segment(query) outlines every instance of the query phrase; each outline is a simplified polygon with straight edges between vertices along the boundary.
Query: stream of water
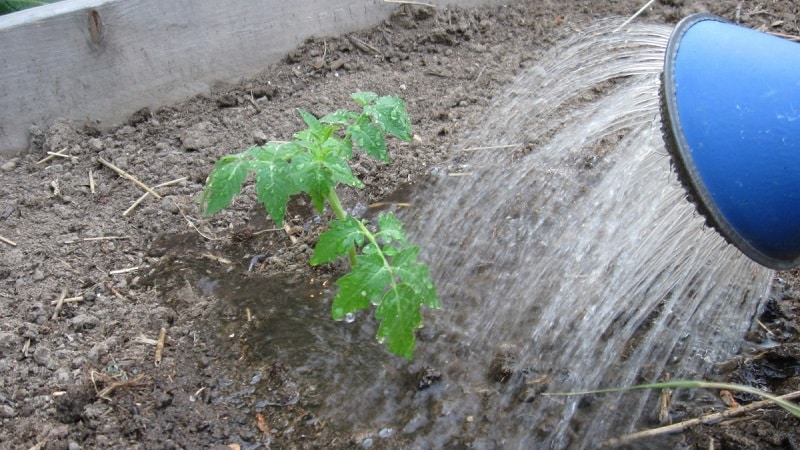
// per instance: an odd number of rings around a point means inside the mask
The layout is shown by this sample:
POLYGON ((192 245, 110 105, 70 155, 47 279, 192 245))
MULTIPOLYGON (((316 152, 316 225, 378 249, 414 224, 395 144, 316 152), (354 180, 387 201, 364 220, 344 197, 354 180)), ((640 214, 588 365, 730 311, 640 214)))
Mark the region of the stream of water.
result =
POLYGON ((445 309, 429 316, 415 364, 441 373, 441 382, 410 397, 385 396, 391 389, 379 380, 361 395, 353 423, 390 423, 401 418, 401 431, 414 436, 419 448, 433 448, 460 441, 487 448, 592 447, 611 435, 632 431, 640 417, 652 424, 658 412, 658 396, 639 392, 585 398, 540 396, 540 391, 572 391, 698 376, 735 352, 771 282, 772 272, 751 262, 705 225, 677 180, 663 142, 659 109, 659 79, 670 26, 636 24, 614 33, 617 22, 604 22, 557 46, 522 74, 495 102, 478 129, 466 138, 458 160, 461 173, 444 174, 434 190, 420 194, 407 221, 438 283, 445 309))
MULTIPOLYGON (((404 220, 431 268, 443 302, 443 310, 426 312, 426 327, 420 330, 416 359, 409 364, 386 356, 377 345, 330 361, 338 351, 320 351, 296 363, 309 378, 319 374, 320 389, 328 395, 320 413, 329 420, 370 436, 364 447, 387 435, 405 436, 416 448, 585 448, 598 446, 604 439, 658 423, 658 391, 579 397, 542 396, 542 391, 557 392, 624 386, 664 379, 699 377, 737 351, 761 301, 767 297, 773 273, 750 261, 705 225, 678 181, 663 142, 659 109, 659 79, 670 26, 632 24, 615 33, 616 21, 600 22, 557 46, 516 78, 454 154, 455 172, 437 169, 439 180, 433 188, 418 194, 404 220)), ((336 327, 362 327, 370 320, 361 316, 354 324, 338 323, 336 327)))

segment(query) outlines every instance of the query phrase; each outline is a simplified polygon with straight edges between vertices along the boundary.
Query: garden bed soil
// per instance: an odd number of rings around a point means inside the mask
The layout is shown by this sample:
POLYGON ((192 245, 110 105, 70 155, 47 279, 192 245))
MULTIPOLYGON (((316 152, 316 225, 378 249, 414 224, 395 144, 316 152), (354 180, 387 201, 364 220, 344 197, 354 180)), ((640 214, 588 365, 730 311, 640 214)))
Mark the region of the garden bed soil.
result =
MULTIPOLYGON (((405 98, 416 136, 412 143, 391 141, 392 166, 357 158, 354 172, 368 186, 362 191, 344 190, 342 203, 368 205, 391 198, 399 190, 424 186, 434 168, 445 170, 466 129, 479 126, 489 101, 558 39, 578 33, 590 20, 631 15, 646 2, 639 0, 605 2, 536 0, 470 9, 435 9, 403 4, 384 24, 345 36, 313 38, 256 77, 155 111, 142 110, 112 130, 88 117, 83 124, 62 120, 44 129, 33 129, 29 152, 0 160, 0 235, 11 242, 0 243, 0 440, 7 449, 148 448, 363 448, 365 439, 320 420, 312 387, 281 358, 260 358, 248 351, 248 326, 243 311, 224 305, 187 274, 201 270, 230 278, 287 276, 295 280, 327 280, 338 267, 309 268, 306 260, 328 216, 315 223, 313 210, 302 197, 290 204, 287 229, 276 229, 255 203, 252 187, 227 210, 208 218, 199 213, 197 201, 216 159, 269 140, 286 140, 302 125, 296 107, 320 115, 351 104, 349 94, 362 89, 405 98), (162 199, 147 198, 124 215, 144 191, 100 161, 107 161, 150 186, 181 180, 157 189, 162 199), (267 405, 253 405, 251 384, 273 394, 267 405), (157 341, 163 332, 164 345, 156 362, 157 341), (50 151, 70 155, 42 161, 50 151)), ((779 394, 798 390, 800 277, 795 271, 776 273, 774 296, 760 317, 765 328, 752 334, 754 343, 768 339, 780 345, 762 353, 747 353, 727 363, 718 378, 764 386, 779 394)), ((664 0, 656 2, 635 20, 673 24, 688 14, 705 10, 750 27, 800 36, 800 6, 793 0, 765 2, 664 0)), ((680 436, 688 448, 796 448, 800 442, 798 420, 779 410, 768 408, 735 422, 694 428, 680 436)), ((375 434, 371 448, 403 448, 401 435, 383 438, 375 434)))

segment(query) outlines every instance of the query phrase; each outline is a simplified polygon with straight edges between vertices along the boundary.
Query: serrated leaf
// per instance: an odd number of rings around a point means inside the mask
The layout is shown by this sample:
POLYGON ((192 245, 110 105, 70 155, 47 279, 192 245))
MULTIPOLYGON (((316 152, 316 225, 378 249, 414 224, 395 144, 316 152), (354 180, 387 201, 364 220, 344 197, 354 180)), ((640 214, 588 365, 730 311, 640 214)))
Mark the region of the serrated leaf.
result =
POLYGON ((378 95, 372 92, 364 91, 362 92, 358 92, 351 94, 351 98, 355 101, 362 106, 365 106, 374 102, 378 97, 378 95))
POLYGON ((336 124, 346 126, 356 120, 359 116, 359 114, 351 111, 341 109, 328 114, 320 118, 318 122, 325 124, 336 124))
POLYGON ((387 286, 392 280, 392 274, 383 264, 383 260, 379 254, 357 256, 358 265, 354 266, 351 272, 338 279, 336 283, 339 288, 332 305, 332 318, 341 319, 349 313, 368 308, 371 304, 380 303, 387 286))
POLYGON ((409 245, 409 242, 404 231, 402 222, 391 212, 385 214, 381 214, 378 219, 378 224, 379 230, 378 235, 387 243, 396 242, 405 247, 409 245))
POLYGON ((419 302, 431 308, 437 309, 441 307, 440 301, 437 294, 435 286, 430 276, 429 269, 427 265, 415 262, 418 252, 418 247, 410 247, 393 258, 393 266, 395 266, 395 273, 402 283, 413 290, 419 302), (403 261, 399 261, 399 258, 409 258, 403 261), (415 249, 412 256, 410 249, 415 249), (406 250, 410 253, 405 254, 406 250))
POLYGON ((362 116, 362 118, 349 127, 347 131, 356 145, 369 155, 378 160, 387 163, 391 162, 389 157, 385 138, 383 133, 379 127, 373 124, 367 116, 362 116))
POLYGON ((287 204, 291 196, 297 193, 298 191, 288 173, 289 167, 289 163, 279 158, 276 158, 271 161, 263 161, 256 174, 256 190, 259 201, 263 204, 269 215, 278 226, 282 226, 287 204))
POLYGON ((331 174, 333 186, 331 187, 335 188, 335 183, 341 183, 350 186, 361 188, 363 187, 363 183, 354 176, 346 160, 343 159, 337 155, 331 153, 324 156, 317 161, 321 164, 320 170, 328 170, 331 174))
POLYGON ((358 224, 357 219, 349 216, 345 221, 334 220, 329 223, 329 229, 320 235, 318 242, 310 259, 310 265, 314 266, 330 262, 345 254, 354 246, 361 247, 364 243, 365 237, 358 224))
POLYGON ((255 160, 254 167, 255 167, 262 162, 268 162, 278 160, 288 161, 296 154, 300 151, 302 151, 302 148, 294 142, 270 142, 258 147, 253 147, 246 152, 255 160))
POLYGON ((381 128, 386 133, 391 134, 401 139, 408 141, 412 140, 410 119, 406 111, 403 100, 395 96, 385 96, 376 99, 374 104, 365 106, 364 110, 381 128))
POLYGON ((204 205, 205 215, 211 215, 227 207, 231 202, 233 197, 241 192, 243 183, 246 181, 251 166, 249 160, 244 158, 242 154, 225 156, 217 162, 214 169, 209 176, 206 183, 206 187, 200 201, 201 209, 204 205))
POLYGON ((346 165, 348 160, 353 157, 353 152, 352 143, 348 140, 341 139, 335 136, 332 136, 322 143, 323 153, 330 154, 342 160, 342 163, 346 165))
POLYGON ((420 304, 413 290, 403 283, 388 291, 375 311, 375 315, 381 322, 377 332, 377 338, 379 342, 384 343, 389 351, 408 359, 412 358, 416 342, 414 331, 422 325, 422 317, 419 308, 420 304))
POLYGON ((319 129, 323 126, 317 118, 312 114, 302 109, 298 108, 297 110, 303 120, 306 124, 308 128, 312 132, 319 129))
POLYGON ((289 174, 291 178, 298 190, 308 193, 317 211, 321 213, 323 211, 325 199, 333 188, 335 184, 331 171, 326 169, 323 164, 316 160, 307 152, 301 152, 294 157, 290 162, 289 174))

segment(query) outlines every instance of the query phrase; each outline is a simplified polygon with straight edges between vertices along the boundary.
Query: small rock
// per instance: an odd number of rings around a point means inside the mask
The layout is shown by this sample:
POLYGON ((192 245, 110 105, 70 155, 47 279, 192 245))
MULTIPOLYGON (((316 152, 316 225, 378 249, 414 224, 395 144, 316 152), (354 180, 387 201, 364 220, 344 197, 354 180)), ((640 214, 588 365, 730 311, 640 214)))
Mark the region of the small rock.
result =
POLYGON ((98 138, 93 138, 89 139, 88 144, 90 149, 95 151, 99 151, 103 149, 104 145, 102 140, 98 138))
POLYGON ((11 406, 7 405, 0 405, 0 418, 12 418, 16 416, 16 412, 15 411, 11 406))
POLYGON ((52 353, 49 348, 41 346, 37 347, 33 354, 33 358, 36 363, 47 368, 55 364, 52 358, 52 353))
POLYGON ((41 281, 45 278, 45 274, 44 273, 41 269, 38 268, 34 270, 32 277, 33 281, 41 281))
POLYGON ((55 372, 55 376, 56 382, 59 386, 67 386, 71 384, 73 379, 72 375, 69 369, 65 367, 61 367, 55 372))
POLYGON ((0 358, 6 357, 11 354, 19 347, 21 339, 17 334, 8 332, 0 332, 0 358))
POLYGON ((210 123, 202 122, 185 131, 179 136, 185 150, 189 151, 194 150, 201 150, 213 145, 212 139, 210 135, 213 131, 211 129, 212 127, 210 123))
POLYGON ((0 170, 7 171, 11 171, 15 169, 17 165, 18 158, 13 158, 0 165, 0 170))
POLYGON ((73 328, 78 331, 94 328, 99 322, 98 318, 90 314, 84 314, 79 314, 73 317, 70 321, 73 328))
POLYGON ((262 145, 266 143, 268 141, 268 137, 264 132, 260 130, 257 130, 253 132, 253 138, 254 142, 258 145, 262 145))
POLYGON ((89 360, 96 364, 101 362, 101 358, 108 354, 110 350, 109 346, 105 342, 101 342, 96 344, 89 350, 88 355, 89 360))
POLYGON ((67 425, 61 425, 53 428, 48 432, 47 437, 49 439, 56 440, 61 439, 69 435, 70 430, 67 425))

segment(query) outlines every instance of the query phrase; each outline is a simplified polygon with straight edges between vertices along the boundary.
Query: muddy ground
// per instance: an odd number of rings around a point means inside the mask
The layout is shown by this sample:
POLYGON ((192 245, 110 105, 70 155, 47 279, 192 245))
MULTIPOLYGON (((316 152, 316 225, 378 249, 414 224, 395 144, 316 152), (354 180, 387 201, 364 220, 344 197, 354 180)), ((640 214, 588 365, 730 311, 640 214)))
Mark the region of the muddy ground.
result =
MULTIPOLYGON (((280 357, 261 357, 250 348, 246 312, 222 303, 186 274, 199 269, 236 278, 282 276, 325 283, 337 267, 309 268, 306 261, 327 216, 314 220, 315 214, 302 198, 290 205, 288 230, 277 229, 255 205, 252 188, 229 209, 210 218, 200 215, 196 202, 216 158, 266 141, 287 139, 302 124, 294 108, 304 108, 318 115, 349 104, 349 93, 362 89, 405 97, 417 139, 412 143, 391 142, 392 166, 357 159, 354 172, 368 186, 362 191, 345 191, 343 203, 367 205, 387 199, 401 186, 422 187, 433 170, 447 170, 448 156, 458 145, 463 131, 478 125, 491 98, 558 39, 575 33, 593 19, 632 15, 645 1, 571 1, 535 0, 474 9, 434 9, 404 5, 385 24, 347 36, 313 38, 259 76, 156 111, 140 111, 121 126, 107 131, 102 123, 61 121, 46 129, 34 129, 28 153, 0 160, 0 235, 11 242, 0 243, 0 440, 7 449, 179 448, 403 448, 403 435, 354 436, 318 419, 320 401, 313 388, 280 357), (144 191, 101 163, 103 158, 150 186, 181 179, 157 190, 162 199, 147 198, 125 215, 144 191), (160 330, 166 331, 160 363, 155 360, 160 330), (63 151, 70 156, 42 161, 47 152, 63 151), (269 396, 254 396, 255 385, 269 396), (256 255, 268 255, 252 267, 256 255)), ((783 393, 797 390, 800 371, 798 328, 800 281, 797 272, 776 273, 774 298, 766 306, 751 340, 780 344, 767 351, 744 353, 708 377, 746 383, 783 393)), ((683 448, 797 448, 800 443, 798 420, 779 410, 764 409, 732 422, 693 428, 680 436, 683 448)), ((658 0, 638 20, 672 24, 692 12, 707 11, 754 28, 795 36, 800 35, 800 6, 793 0, 761 2, 658 0)))

